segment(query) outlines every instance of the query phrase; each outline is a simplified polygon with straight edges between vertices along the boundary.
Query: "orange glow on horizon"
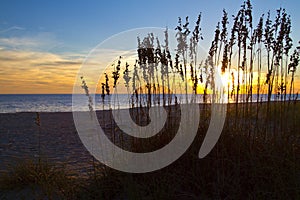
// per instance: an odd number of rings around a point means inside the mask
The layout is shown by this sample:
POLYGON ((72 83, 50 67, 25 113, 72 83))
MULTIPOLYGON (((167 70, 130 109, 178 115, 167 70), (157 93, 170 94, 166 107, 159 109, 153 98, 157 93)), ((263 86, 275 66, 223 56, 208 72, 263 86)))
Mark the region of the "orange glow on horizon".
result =
MULTIPOLYGON (((71 94, 73 90, 73 85, 79 69, 82 63, 83 56, 74 59, 72 55, 61 55, 52 53, 44 52, 20 51, 14 51, 2 49, 0 52, 0 83, 1 85, 0 94, 71 94)), ((118 86, 118 93, 127 93, 126 87, 124 87, 123 74, 123 65, 120 72, 120 83, 118 86)), ((220 76, 225 85, 229 85, 231 89, 232 79, 231 73, 226 72, 220 76)), ((267 86, 265 83, 265 73, 261 73, 261 82, 260 93, 267 93, 267 86)), ((253 94, 257 93, 258 77, 257 72, 253 72, 253 94)), ((174 93, 185 93, 183 83, 181 86, 171 83, 171 87, 174 87, 174 93)), ((300 93, 300 82, 298 72, 295 77, 295 93, 300 93)), ((101 87, 95 83, 89 83, 87 79, 88 84, 91 89, 97 87, 97 93, 101 93, 101 87)), ((205 85, 200 83, 199 82, 197 89, 197 94, 203 94, 205 85)), ((240 89, 241 89, 240 94, 245 93, 245 84, 241 81, 240 89)), ((235 77, 234 84, 237 85, 237 74, 236 70, 232 70, 235 77)), ((111 86, 112 84, 111 74, 112 70, 108 70, 110 81, 111 86)), ((287 92, 289 94, 290 84, 290 77, 288 81, 287 92)), ((190 79, 187 83, 191 86, 193 85, 190 79)), ((242 74, 239 75, 242 81, 242 74)), ((228 93, 227 86, 225 92, 228 93)), ((212 93, 209 89, 207 92, 212 93)), ((188 91, 188 93, 192 93, 192 91, 188 91)), ((114 89, 111 87, 111 92, 114 89)), ((130 70, 132 74, 132 69, 130 69, 130 70)))

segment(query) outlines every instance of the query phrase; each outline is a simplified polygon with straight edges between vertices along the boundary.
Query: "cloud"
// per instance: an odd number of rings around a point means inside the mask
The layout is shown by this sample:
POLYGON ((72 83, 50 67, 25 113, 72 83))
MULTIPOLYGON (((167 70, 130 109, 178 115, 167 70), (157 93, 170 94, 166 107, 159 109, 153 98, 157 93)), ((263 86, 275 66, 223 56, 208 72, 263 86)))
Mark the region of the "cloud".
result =
POLYGON ((12 37, 8 38, 0 38, 0 44, 5 47, 14 47, 12 48, 19 47, 35 47, 39 45, 40 43, 40 42, 34 39, 30 38, 15 37, 12 37))
POLYGON ((0 52, 0 75, 1 93, 71 93, 72 91, 73 83, 77 72, 82 62, 82 58, 79 57, 70 59, 68 55, 45 52, 22 51, 2 50, 0 52))
MULTIPOLYGON (((71 53, 55 53, 39 51, 14 50, 4 49, 0 49, 0 84, 1 86, 0 93, 72 93, 73 89, 73 85, 79 70, 87 54, 71 53)), ((118 58, 119 55, 123 55, 125 53, 120 51, 110 50, 105 50, 96 54, 93 59, 87 59, 85 68, 89 70, 82 74, 86 78, 90 88, 94 87, 95 82, 89 82, 89 78, 94 76, 98 78, 106 67, 108 57, 114 57, 118 58)), ((300 87, 300 82, 297 78, 295 81, 296 93, 300 87)), ((254 71, 254 86, 257 82, 257 73, 254 71)), ((265 74, 262 72, 261 77, 262 84, 265 79, 265 74)), ((263 84, 261 90, 266 91, 267 86, 263 84)), ((135 55, 130 52, 125 52, 129 57, 135 55)), ((111 73, 111 67, 109 67, 106 72, 111 73)))
MULTIPOLYGON (((88 53, 61 51, 66 48, 62 42, 58 41, 55 35, 50 32, 39 32, 35 34, 31 34, 21 27, 13 26, 0 31, 0 80, 1 88, 0 93, 72 93, 73 89, 73 85, 78 72, 88 53)), ((118 58, 124 52, 111 49, 106 49, 102 52, 97 52, 95 58, 88 58, 88 68, 92 75, 98 77, 102 71, 100 69, 106 68, 107 63, 111 62, 110 58, 114 57, 118 58)), ((90 74, 83 74, 88 77, 90 74)))
MULTIPOLYGON (((3 48, 5 49, 0 49, 0 81, 1 89, 0 93, 72 93, 73 89, 73 85, 79 70, 87 54, 71 53, 54 53, 41 51, 21 50, 13 50, 3 48)), ((107 61, 106 59, 108 54, 117 56, 120 51, 114 52, 111 50, 106 53, 99 54, 96 60, 91 59, 86 68, 90 69, 93 76, 99 77, 102 69, 106 67, 107 61)), ((89 76, 89 74, 84 74, 84 76, 89 76)), ((90 83, 91 87, 96 87, 90 83)))
POLYGON ((49 32, 41 32, 35 35, 27 36, 21 35, 23 36, 14 36, 0 37, 0 45, 1 49, 16 50, 22 50, 43 51, 50 51, 52 50, 63 46, 63 43, 58 41, 55 36, 55 35, 49 32))
POLYGON ((13 26, 2 30, 0 30, 0 34, 3 33, 9 32, 15 30, 24 30, 26 29, 18 26, 13 26))

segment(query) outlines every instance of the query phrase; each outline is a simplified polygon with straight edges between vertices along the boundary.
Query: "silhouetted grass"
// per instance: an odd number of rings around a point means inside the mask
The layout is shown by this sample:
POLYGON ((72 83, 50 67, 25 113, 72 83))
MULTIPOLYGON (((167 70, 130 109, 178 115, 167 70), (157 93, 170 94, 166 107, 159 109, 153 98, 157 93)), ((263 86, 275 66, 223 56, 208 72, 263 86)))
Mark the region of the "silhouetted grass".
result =
MULTIPOLYGON (((171 55, 168 45, 168 31, 165 31, 164 46, 150 33, 143 39, 138 38, 138 57, 132 69, 127 62, 124 67, 120 56, 111 75, 105 73, 105 83, 101 83, 102 103, 108 96, 111 109, 110 92, 110 84, 116 89, 122 72, 128 94, 132 94, 129 107, 136 109, 132 117, 138 125, 149 122, 148 110, 151 106, 162 104, 170 114, 163 130, 155 136, 148 140, 121 136, 119 144, 125 150, 136 152, 148 152, 160 148, 170 142, 176 133, 180 119, 180 112, 177 106, 171 106, 172 98, 171 91, 178 87, 181 94, 186 94, 186 104, 188 100, 188 81, 192 81, 194 95, 202 82, 204 89, 203 102, 208 104, 201 105, 201 118, 196 139, 184 155, 174 163, 160 170, 143 174, 130 174, 113 170, 93 161, 93 171, 88 178, 78 176, 72 177, 60 168, 41 161, 36 164, 30 160, 12 167, 10 172, 0 178, 1 191, 5 191, 3 199, 17 188, 29 190, 38 197, 32 198, 65 199, 255 199, 300 199, 300 103, 291 97, 295 94, 295 74, 299 61, 299 49, 290 55, 289 52, 292 46, 290 35, 291 21, 285 10, 281 8, 276 11, 277 14, 273 22, 269 11, 265 23, 263 14, 255 29, 252 23, 252 6, 249 0, 245 0, 233 21, 230 38, 228 36, 228 14, 224 9, 221 25, 218 23, 205 65, 197 63, 197 46, 202 37, 200 25, 201 15, 200 13, 192 35, 189 27, 189 18, 185 17, 185 24, 179 17, 176 36, 177 44, 176 55, 171 55), (221 72, 232 75, 232 86, 227 82, 228 97, 233 96, 236 104, 228 104, 226 121, 220 139, 210 154, 201 160, 197 155, 210 122, 210 105, 207 100, 208 90, 215 90, 215 76, 221 62, 221 72), (257 90, 258 98, 256 103, 252 103, 253 87, 253 72, 257 69, 257 90), (171 80, 177 74, 182 83, 175 85, 171 80), (258 97, 266 92, 268 96, 266 103, 262 102, 258 97), (240 103, 239 94, 245 93, 246 103, 240 103), (234 70, 244 75, 234 78, 234 70), (163 94, 162 103, 154 97, 163 94), (275 93, 279 96, 271 103, 271 97, 275 93), (232 57, 237 52, 237 61, 232 57), (260 77, 264 72, 267 77, 260 77), (266 61, 266 66, 261 65, 266 61)), ((105 116, 103 112, 104 125, 109 125, 110 132, 106 134, 114 142, 121 133, 110 114, 105 116)), ((86 83, 82 76, 82 86, 89 101, 89 111, 93 111, 93 104, 86 83)))
POLYGON ((35 162, 31 159, 23 159, 25 160, 20 160, 14 165, 9 168, 7 173, 2 175, 0 179, 0 190, 3 196, 1 199, 46 199, 67 199, 65 198, 71 199, 78 189, 77 187, 80 183, 73 174, 72 177, 64 168, 64 167, 49 163, 45 160, 41 159, 39 162, 35 162))
MULTIPOLYGON (((210 116, 210 107, 206 106, 202 112, 197 137, 186 153, 179 159, 169 166, 160 170, 143 174, 129 174, 107 168, 100 164, 95 164, 95 168, 89 177, 71 176, 60 166, 51 165, 43 160, 38 164, 31 161, 26 161, 11 168, 10 172, 0 178, 1 193, 8 195, 19 194, 15 191, 24 191, 36 197, 46 196, 50 199, 200 199, 300 199, 300 123, 300 105, 297 101, 283 107, 287 110, 286 129, 279 129, 276 115, 269 119, 270 124, 266 125, 262 119, 266 116, 267 103, 261 103, 259 114, 260 119, 256 122, 256 104, 250 104, 248 116, 237 121, 238 127, 234 124, 235 112, 235 104, 229 104, 225 125, 220 139, 215 147, 209 155, 202 160, 197 157, 200 146, 208 128, 210 116), (274 126, 277 132, 275 136, 274 126)), ((159 136, 146 146, 144 141, 135 141, 134 148, 138 151, 144 151, 155 148, 159 148, 173 138, 159 139, 159 136)), ((169 121, 164 133, 176 131, 176 127, 169 121)), ((280 109, 279 103, 270 103, 270 110, 280 109)), ((169 120, 178 120, 174 110, 170 109, 174 115, 169 120)), ((165 136, 172 137, 172 133, 165 136)), ((242 103, 239 107, 247 105, 242 103)))

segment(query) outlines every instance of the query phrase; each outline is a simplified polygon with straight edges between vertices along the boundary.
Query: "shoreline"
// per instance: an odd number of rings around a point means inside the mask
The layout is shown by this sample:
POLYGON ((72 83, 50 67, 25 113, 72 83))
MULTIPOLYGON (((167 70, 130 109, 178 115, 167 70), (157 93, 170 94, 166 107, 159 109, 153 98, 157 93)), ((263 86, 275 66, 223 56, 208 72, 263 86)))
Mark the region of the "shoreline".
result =
MULTIPOLYGON (((89 112, 88 110, 82 111, 76 111, 77 110, 73 111, 33 111, 29 111, 11 112, 1 112, 0 110, 0 115, 7 114, 19 114, 38 113, 64 113, 83 112, 89 112)), ((246 105, 244 104, 253 105, 262 104, 266 104, 268 103, 267 99, 266 101, 262 101, 256 102, 258 101, 246 102, 239 102, 238 105, 246 105)), ((300 98, 296 100, 277 101, 270 101, 270 104, 290 103, 296 103, 300 102, 300 98)), ((105 111, 115 110, 117 109, 109 108, 107 109, 103 109, 105 110, 99 109, 95 110, 97 114, 98 113, 105 111)), ((133 108, 129 107, 127 108, 121 108, 118 110, 133 109, 138 109, 143 108, 141 109, 145 109, 148 107, 135 107, 133 108)), ((198 104, 200 106, 209 106, 212 104, 210 103, 195 103, 198 104)), ((236 102, 230 102, 228 103, 222 103, 229 106, 236 105, 236 102)), ((165 106, 166 108, 169 107, 173 107, 176 105, 173 104, 165 106)), ((155 107, 164 107, 161 105, 155 105, 155 107)), ((218 104, 220 103, 215 103, 218 104)), ((178 105, 180 105, 179 103, 178 105)), ((183 103, 182 105, 184 105, 183 103)))

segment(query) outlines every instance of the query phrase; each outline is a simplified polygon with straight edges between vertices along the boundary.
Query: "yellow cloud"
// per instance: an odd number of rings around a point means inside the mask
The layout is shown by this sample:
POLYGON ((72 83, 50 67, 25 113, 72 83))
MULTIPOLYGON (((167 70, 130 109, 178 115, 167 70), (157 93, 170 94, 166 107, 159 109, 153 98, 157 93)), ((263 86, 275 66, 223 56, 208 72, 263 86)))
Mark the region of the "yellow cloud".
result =
POLYGON ((17 50, 9 50, 5 48, 0 49, 0 82, 1 86, 0 91, 1 94, 50 94, 48 93, 57 94, 69 94, 73 92, 73 86, 77 77, 84 76, 91 91, 98 86, 96 82, 90 82, 91 77, 100 78, 102 71, 104 74, 107 63, 111 63, 111 60, 108 60, 107 57, 117 57, 125 52, 113 50, 108 50, 104 52, 98 52, 97 57, 84 60, 86 55, 82 55, 73 53, 57 54, 48 52, 17 50), (84 74, 80 74, 79 70, 83 63, 84 67, 84 74))
MULTIPOLYGON (((72 93, 74 81, 81 66, 85 55, 75 54, 70 53, 58 54, 48 52, 17 50, 9 50, 0 46, 0 94, 18 94, 41 93, 72 93)), ((106 71, 109 75, 111 80, 110 83, 112 85, 111 73, 113 68, 104 65, 108 63, 113 63, 107 57, 117 57, 125 53, 121 51, 111 50, 106 49, 105 52, 99 52, 95 55, 102 55, 86 60, 85 66, 89 70, 85 70, 86 74, 78 74, 80 76, 84 76, 88 85, 91 89, 97 87, 97 82, 90 82, 88 78, 93 77, 101 78, 101 73, 106 71), (106 57, 105 54, 110 54, 111 56, 106 57)), ((264 83, 266 74, 262 72, 261 77, 261 93, 267 93, 266 85, 264 83)), ((295 78, 295 93, 300 91, 300 82, 298 73, 295 78)), ((131 68, 134 62, 134 59, 129 60, 133 55, 127 52, 128 56, 121 65, 123 71, 125 62, 130 60, 131 68)), ((254 72, 253 83, 253 93, 256 93, 257 83, 257 72, 254 72)), ((199 84, 198 89, 198 93, 203 93, 204 85, 199 84)), ((117 92, 126 92, 126 88, 124 86, 120 86, 117 92)), ((232 82, 230 76, 226 80, 226 82, 232 82)), ((98 84, 104 81, 103 78, 98 81, 98 84)), ((177 90, 174 92, 179 92, 180 88, 176 86, 177 90)), ((96 91, 101 92, 99 85, 96 91)), ((122 80, 122 71, 120 75, 121 75, 120 80, 122 80)), ((288 82, 290 84, 290 76, 288 82)), ((132 72, 132 68, 129 70, 132 72)))
POLYGON ((82 58, 70 59, 68 55, 61 55, 45 52, 21 51, 14 51, 2 49, 0 52, 0 84, 1 86, 0 93, 5 94, 35 93, 71 93, 76 74, 82 62, 82 58))

